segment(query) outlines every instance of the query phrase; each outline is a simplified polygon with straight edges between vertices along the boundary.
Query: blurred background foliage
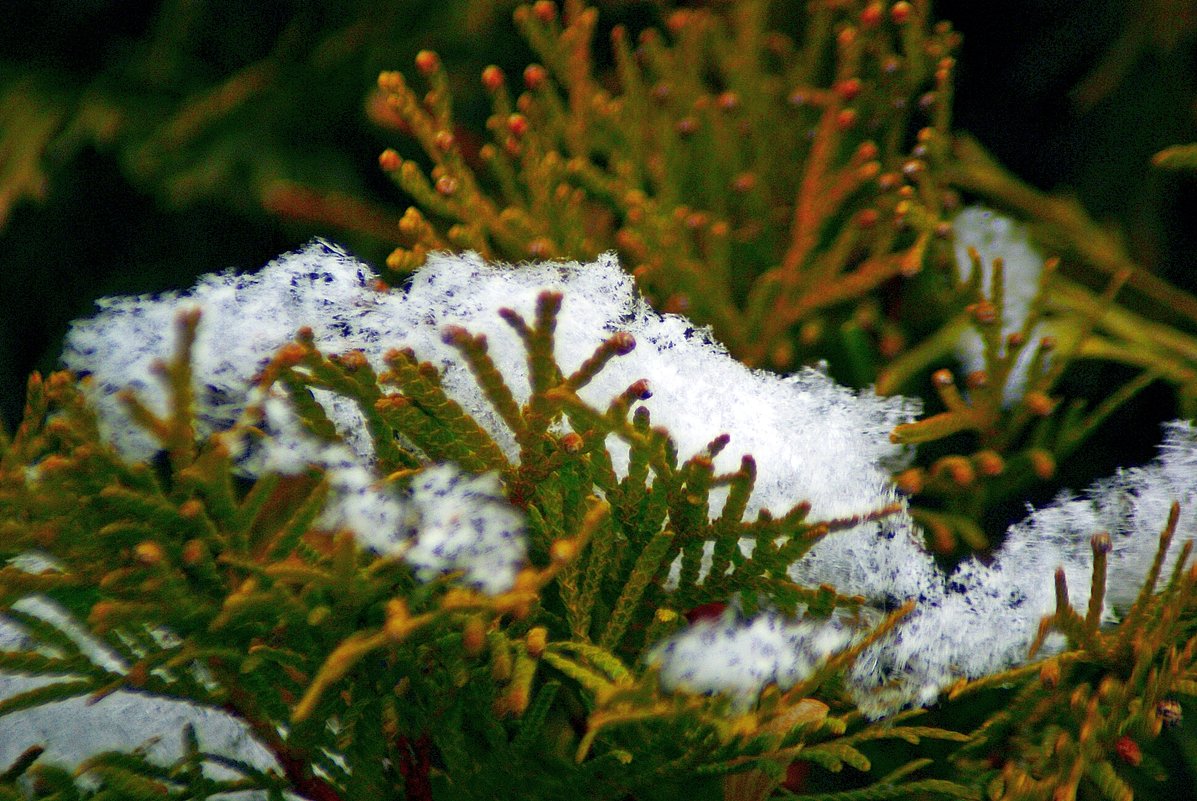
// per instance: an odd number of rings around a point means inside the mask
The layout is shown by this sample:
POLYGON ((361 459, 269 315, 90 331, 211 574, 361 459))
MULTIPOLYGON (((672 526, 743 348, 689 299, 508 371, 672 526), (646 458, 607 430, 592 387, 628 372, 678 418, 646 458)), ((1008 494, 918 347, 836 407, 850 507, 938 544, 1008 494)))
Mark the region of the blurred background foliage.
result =
MULTIPOLYGON (((87 314, 97 296, 187 287, 196 275, 226 267, 251 269, 318 234, 340 241, 377 266, 400 240, 396 224, 411 201, 379 169, 376 154, 391 146, 405 159, 420 159, 421 150, 373 88, 380 70, 411 68, 418 51, 435 49, 445 66, 462 151, 479 148, 492 104, 478 77, 490 63, 515 77, 536 57, 511 19, 515 2, 235 2, 220 0, 21 2, 6 3, 6 24, 0 35, 0 320, 0 410, 8 427, 19 417, 27 372, 53 368, 67 321, 87 314)), ((1197 193, 1191 172, 1151 170, 1151 155, 1169 145, 1197 140, 1196 4, 1188 0, 1104 0, 1083 4, 1046 0, 1015 0, 1000 5, 938 0, 929 9, 964 35, 956 56, 953 127, 976 137, 1010 171, 1034 187, 1078 200, 1137 264, 1183 288, 1197 288, 1193 267, 1197 193)), ((1145 460, 1157 441, 1157 422, 1177 414, 1173 390, 1158 381, 1123 406, 1107 426, 1119 436, 1100 438, 1039 493, 1048 496, 1062 481, 1076 487, 1118 465, 1145 460)), ((674 4, 614 0, 600 3, 593 55, 597 73, 614 69, 609 33, 618 24, 633 32, 665 26, 674 4)), ((1117 365, 1089 363, 1064 377, 1066 395, 1096 398, 1135 375, 1117 365)), ((872 367, 858 374, 836 363, 834 343, 826 349, 837 377, 861 385, 877 378, 872 367)), ((934 398, 924 373, 900 388, 934 398)), ((716 1, 684 5, 729 14, 738 4, 716 1)), ((1147 311, 1167 316, 1166 304, 1146 299, 1147 311)), ((1004 514, 1018 515, 1025 500, 1021 495, 1004 514)))

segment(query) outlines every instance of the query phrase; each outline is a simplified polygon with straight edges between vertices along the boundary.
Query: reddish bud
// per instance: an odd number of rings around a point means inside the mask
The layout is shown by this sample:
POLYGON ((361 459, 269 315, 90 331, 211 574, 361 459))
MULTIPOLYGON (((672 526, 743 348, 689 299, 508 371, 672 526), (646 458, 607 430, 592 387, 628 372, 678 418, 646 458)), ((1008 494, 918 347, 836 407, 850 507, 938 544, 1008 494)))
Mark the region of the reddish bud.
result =
POLYGON ((690 116, 686 116, 677 121, 675 128, 678 134, 683 137, 687 137, 693 134, 698 129, 698 123, 696 119, 690 116))
POLYGON ((994 477, 1001 474, 1004 470, 1004 461, 1000 455, 995 451, 987 449, 977 452, 972 457, 977 470, 980 474, 986 477, 994 477))
POLYGON ((447 152, 455 145, 455 136, 449 131, 443 130, 436 133, 434 140, 434 145, 442 153, 447 152))
POLYGON ((1023 400, 1024 404, 1029 411, 1036 416, 1041 417, 1045 417, 1051 414, 1055 407, 1055 403, 1050 397, 1043 393, 1038 391, 1031 391, 1026 393, 1023 400))
POLYGON ((502 70, 498 67, 494 65, 488 65, 482 72, 481 79, 484 87, 491 92, 495 92, 502 88, 505 81, 505 76, 502 70))
POLYGON ((718 619, 726 608, 726 603, 718 602, 709 602, 711 603, 701 604, 686 612, 685 616, 688 622, 694 623, 700 620, 718 619))
POLYGON ((388 148, 379 155, 379 167, 385 171, 390 172, 398 170, 402 163, 402 159, 395 150, 388 148))
POLYGON ((530 64, 525 69, 523 75, 525 85, 529 90, 536 91, 544 85, 547 79, 547 72, 544 67, 538 64, 530 64))
POLYGON ((891 20, 896 24, 903 24, 909 21, 913 13, 913 6, 904 0, 894 4, 890 11, 891 20))
POLYGON ((846 131, 854 127, 858 119, 858 113, 852 108, 840 110, 836 117, 836 124, 839 131, 846 131))
POLYGON ((857 213, 855 219, 856 225, 863 229, 868 229, 874 227, 877 223, 879 219, 879 213, 876 209, 870 208, 866 208, 857 213))
POLYGON ((733 178, 731 185, 732 190, 741 194, 751 191, 756 185, 756 176, 751 172, 742 172, 733 178))
POLYGON ((884 16, 884 11, 883 4, 879 2, 872 2, 861 12, 860 21, 863 28, 872 29, 878 27, 882 21, 884 16))
POLYGON ((910 468, 898 474, 895 478, 895 482, 899 490, 909 495, 916 495, 923 491, 925 483, 925 472, 920 468, 910 468))
POLYGON ((422 50, 415 56, 415 65, 422 75, 428 77, 440 69, 440 60, 437 54, 430 50, 422 50))
POLYGON ((437 192, 443 196, 450 196, 454 194, 458 188, 458 184, 457 180, 450 176, 445 175, 437 179, 435 183, 435 188, 437 192))
POLYGON ((838 82, 834 88, 839 97, 846 102, 855 99, 861 92, 863 85, 859 78, 851 77, 838 82))
POLYGON ((1033 472, 1042 480, 1048 480, 1054 475, 1056 467, 1056 462, 1053 456, 1045 450, 1036 448, 1028 451, 1027 455, 1033 472))
POLYGON ((739 97, 735 92, 729 91, 724 91, 718 97, 716 102, 719 108, 725 112, 730 112, 739 107, 739 97))
POLYGON ((1136 767, 1142 762, 1142 753, 1140 747, 1131 737, 1123 735, 1115 743, 1115 752, 1120 759, 1127 764, 1136 767))
POLYGON ((521 139, 527 132, 529 125, 527 118, 521 114, 513 113, 507 118, 506 125, 509 132, 514 136, 521 139))
POLYGON ((539 0, 532 5, 532 12, 536 19, 542 23, 548 24, 555 20, 557 15, 557 9, 554 3, 544 0, 539 0))

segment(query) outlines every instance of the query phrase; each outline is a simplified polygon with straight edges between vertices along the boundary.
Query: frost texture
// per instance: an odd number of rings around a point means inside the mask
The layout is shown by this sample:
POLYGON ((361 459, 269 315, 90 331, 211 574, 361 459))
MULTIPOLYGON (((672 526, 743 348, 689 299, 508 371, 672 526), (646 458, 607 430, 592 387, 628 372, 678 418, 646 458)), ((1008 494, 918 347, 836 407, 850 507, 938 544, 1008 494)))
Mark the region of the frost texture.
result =
MULTIPOLYGON (((601 409, 636 379, 650 378, 654 396, 645 402, 656 423, 671 430, 683 459, 701 451, 717 433, 731 433, 731 445, 716 459, 716 471, 735 471, 742 454, 753 453, 761 467, 749 516, 763 507, 781 511, 808 500, 815 518, 844 517, 876 509, 895 498, 880 462, 900 455, 887 436, 894 425, 912 419, 917 409, 910 401, 851 391, 812 370, 785 379, 740 365, 703 330, 679 316, 657 314, 638 295, 612 255, 591 264, 559 263, 520 266, 488 265, 476 256, 432 255, 406 290, 376 292, 368 269, 331 244, 317 242, 275 261, 253 276, 225 273, 205 277, 188 293, 102 300, 98 316, 74 324, 63 359, 68 368, 93 375, 95 400, 115 442, 129 458, 147 460, 156 447, 128 417, 114 393, 129 385, 154 409, 165 410, 164 392, 148 368, 174 352, 174 318, 182 308, 197 306, 203 311, 194 358, 200 435, 227 428, 242 414, 249 385, 271 354, 305 325, 312 327, 316 346, 328 354, 360 349, 377 369, 387 349, 406 346, 443 371, 443 386, 514 458, 518 452, 513 436, 487 402, 455 350, 441 341, 443 327, 455 324, 487 335, 490 354, 522 403, 528 396, 526 357, 520 338, 499 318, 498 309, 508 306, 531 320, 537 296, 546 288, 566 294, 557 329, 557 357, 565 372, 573 370, 616 330, 634 334, 638 345, 630 355, 616 359, 580 394, 601 409)), ((325 393, 316 393, 340 433, 365 463, 372 455, 354 404, 325 393)), ((626 465, 626 452, 613 442, 617 470, 626 465)))
MULTIPOLYGON (((961 212, 954 220, 955 258, 960 280, 967 283, 973 276, 973 264, 968 250, 975 249, 980 257, 980 288, 985 297, 996 304, 998 300, 992 297, 993 265, 995 259, 1001 259, 1004 266, 1001 328, 1002 338, 1023 328, 1038 290, 1044 263, 1043 257, 1030 242, 1026 226, 983 207, 970 207, 961 212)), ((1023 348, 1006 384, 1003 401, 1008 405, 1015 403, 1024 394, 1036 343, 1049 332, 1043 324, 1037 324, 1028 335, 1029 345, 1023 348)), ((984 347, 980 333, 970 326, 957 344, 958 357, 967 373, 985 369, 984 347)))
POLYGON ((462 571, 465 582, 493 595, 510 589, 526 557, 523 516, 504 499, 498 477, 494 473, 470 478, 451 466, 440 466, 423 471, 413 483, 410 502, 411 528, 415 543, 404 555, 406 561, 414 566, 421 580, 429 580, 443 573, 462 571))
POLYGON ((854 638, 853 629, 834 619, 823 621, 792 621, 775 612, 766 612, 747 621, 732 604, 718 619, 700 621, 656 646, 646 660, 659 668, 662 685, 670 689, 680 689, 695 693, 722 692, 730 696, 735 706, 742 709, 752 705, 763 687, 773 683, 785 690, 810 675, 830 657, 846 648, 854 638))
MULTIPOLYGON (((1197 426, 1180 420, 1167 424, 1159 458, 1147 466, 1125 470, 1094 485, 1080 497, 1065 495, 1011 527, 995 560, 988 565, 969 559, 945 577, 918 544, 907 514, 896 515, 884 528, 895 536, 870 552, 844 550, 843 557, 858 559, 856 585, 870 584, 881 592, 863 593, 877 603, 916 598, 919 605, 893 632, 861 653, 849 672, 849 689, 858 708, 869 717, 880 718, 909 706, 934 704, 942 690, 962 678, 980 678, 1023 663, 1043 617, 1055 612, 1055 569, 1065 570, 1072 606, 1084 610, 1088 605, 1093 562, 1090 537, 1101 530, 1111 535, 1112 549, 1108 556, 1104 620, 1112 621, 1135 600, 1157 552, 1159 536, 1174 501, 1180 504, 1181 516, 1162 574, 1169 575, 1186 540, 1197 539, 1197 426)), ((786 620, 773 610, 747 621, 731 609, 716 621, 699 621, 655 648, 647 660, 660 666, 663 686, 695 692, 727 692, 739 706, 750 705, 769 683, 785 688, 807 678, 829 654, 848 646, 859 632, 834 619, 822 622, 786 620)), ((807 557, 790 571, 805 584, 843 580, 843 565, 830 565, 834 579, 820 569, 830 566, 807 557)), ((1062 641, 1049 639, 1045 650, 1062 647, 1062 641)))

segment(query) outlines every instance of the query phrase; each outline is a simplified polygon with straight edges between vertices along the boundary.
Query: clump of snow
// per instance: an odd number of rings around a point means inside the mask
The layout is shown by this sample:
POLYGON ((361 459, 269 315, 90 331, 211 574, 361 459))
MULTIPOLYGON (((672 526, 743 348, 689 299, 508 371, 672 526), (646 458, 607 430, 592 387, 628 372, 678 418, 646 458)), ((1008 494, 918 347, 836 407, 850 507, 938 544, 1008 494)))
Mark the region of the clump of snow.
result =
MULTIPOLYGON (((547 288, 565 294, 556 332, 556 357, 567 375, 617 330, 632 333, 638 347, 612 362, 580 394, 600 409, 640 378, 651 381, 652 397, 642 401, 655 423, 670 429, 682 460, 702 451, 714 436, 727 432, 732 440, 714 461, 717 472, 733 472, 745 452, 755 456, 759 473, 747 515, 810 502, 812 519, 846 518, 875 510, 897 499, 885 469, 902 455, 888 440, 889 430, 917 413, 914 402, 845 389, 813 369, 786 378, 747 369, 690 321, 650 310, 611 255, 589 264, 488 265, 476 256, 433 255, 404 290, 375 292, 371 272, 332 245, 318 242, 270 264, 255 276, 208 275, 189 293, 103 301, 97 318, 75 324, 63 359, 70 368, 93 375, 95 402, 116 443, 132 458, 149 458, 155 447, 128 418, 112 394, 130 384, 160 410, 166 402, 149 366, 172 355, 175 314, 186 305, 203 309, 194 362, 201 434, 222 430, 242 416, 254 375, 301 326, 311 326, 316 346, 328 354, 358 349, 379 370, 386 350, 406 346, 441 370, 443 386, 514 459, 519 455, 514 437, 485 399, 456 351, 442 340, 443 328, 454 324, 487 336, 490 355, 521 403, 530 394, 523 341, 498 315, 505 306, 532 320, 537 296, 547 288)), ((1014 527, 991 565, 969 560, 948 577, 938 570, 906 511, 829 536, 789 570, 792 579, 806 585, 833 584, 842 593, 863 595, 883 609, 914 598, 918 610, 853 663, 849 684, 863 712, 879 717, 911 704, 930 704, 956 678, 983 676, 1023 661, 1042 616, 1054 610, 1053 572, 1063 566, 1075 606, 1088 603, 1091 535, 1102 529, 1112 537, 1107 618, 1134 598, 1150 563, 1171 502, 1182 504, 1181 532, 1197 532, 1197 435, 1188 423, 1170 425, 1160 459, 1150 466, 1125 471, 1077 498, 1065 497, 1014 527)), ((295 435, 281 400, 259 397, 270 438, 245 469, 295 471, 313 464, 327 470, 331 491, 324 523, 352 528, 365 545, 384 553, 402 553, 424 578, 460 570, 465 580, 491 592, 508 586, 524 557, 519 515, 505 503, 497 477, 467 478, 449 468, 427 468, 404 498, 381 484, 372 467, 372 449, 352 401, 315 392, 345 443, 314 442, 295 435)), ((746 704, 768 683, 797 683, 854 636, 837 621, 787 621, 773 611, 742 621, 738 612, 692 627, 652 652, 667 685, 699 691, 725 690, 746 704)), ((981 209, 968 209, 955 222, 961 278, 970 277, 969 245, 981 253, 982 288, 989 291, 993 259, 1000 256, 1006 265, 1003 335, 1021 329, 1029 312, 1043 262, 1020 225, 981 209)), ((980 339, 960 343, 962 358, 970 369, 980 368, 980 339)), ((1007 386, 1008 402, 1022 393, 1026 367, 1007 386)), ((626 469, 626 449, 609 442, 617 472, 626 469)))
MULTIPOLYGON (((736 470, 741 454, 752 453, 761 467, 749 515, 763 508, 783 511, 802 501, 810 502, 814 518, 841 517, 871 511, 895 499, 881 462, 901 453, 888 439, 888 431, 918 412, 912 401, 853 392, 813 370, 784 378, 739 365, 705 330, 676 315, 658 315, 636 293, 633 283, 610 254, 591 264, 551 263, 513 267, 487 264, 475 255, 434 254, 405 290, 375 292, 370 271, 330 243, 319 242, 284 256, 253 275, 206 275, 190 292, 102 300, 98 316, 73 324, 63 358, 67 368, 92 375, 94 399, 115 443, 132 459, 149 459, 156 446, 127 415, 114 393, 132 386, 151 407, 163 411, 167 400, 149 367, 174 353, 174 318, 181 309, 196 306, 203 311, 194 356, 199 434, 225 429, 241 416, 252 379, 272 354, 303 326, 311 326, 316 346, 328 354, 360 349, 378 370, 387 349, 406 346, 441 370, 446 391, 468 410, 513 458, 518 452, 513 436, 485 399, 457 352, 441 340, 445 326, 459 325, 488 337, 489 352, 521 403, 529 397, 526 356, 520 337, 499 317, 505 306, 532 320, 537 296, 546 289, 565 294, 556 332, 557 358, 566 373, 578 367, 605 338, 618 331, 632 332, 638 343, 630 355, 615 359, 579 394, 602 409, 636 379, 649 378, 654 396, 644 401, 656 423, 670 429, 683 459, 703 450, 714 435, 730 432, 733 442, 716 460, 717 471, 736 470)), ((343 437, 365 463, 373 455, 353 402, 318 391, 317 396, 343 437)))
POLYGON ((465 582, 491 594, 497 594, 512 588, 517 572, 527 559, 523 515, 505 499, 498 476, 493 474, 469 477, 451 466, 437 466, 423 471, 412 484, 409 508, 409 530, 412 536, 412 546, 404 554, 405 560, 416 568, 417 574, 422 580, 429 580, 440 574, 462 570, 465 582))
POLYGON ((852 628, 836 619, 793 621, 774 611, 766 611, 747 621, 733 603, 718 618, 699 621, 653 648, 647 657, 647 662, 659 668, 663 687, 697 693, 721 692, 729 696, 739 709, 752 706, 763 687, 772 684, 787 689, 810 675, 830 658, 850 645, 856 635, 852 628))
MULTIPOLYGON (((244 723, 221 711, 178 700, 119 690, 92 704, 87 695, 15 712, 0 718, 0 768, 12 764, 25 750, 37 744, 47 748, 40 761, 72 767, 99 753, 143 747, 148 758, 165 765, 184 757, 183 728, 189 724, 195 727, 202 751, 246 762, 261 770, 278 769, 274 760, 244 723)), ((25 613, 43 619, 68 634, 79 645, 81 652, 102 668, 122 672, 125 668, 103 644, 87 636, 63 609, 42 597, 19 600, 14 606, 25 613)), ((60 680, 52 677, 31 677, 0 672, 0 700, 60 680)), ((31 650, 37 645, 19 626, 0 615, 0 651, 31 650)), ((213 767, 213 777, 232 778, 232 772, 213 767)))
MULTIPOLYGON (((1002 307, 1000 328, 1003 344, 1007 336, 1023 329, 1038 291, 1045 260, 1031 242, 1026 226, 983 207, 969 207, 956 216, 953 225, 955 248, 955 261, 960 280, 966 283, 973 278, 974 265, 969 251, 974 249, 980 256, 980 287, 984 298, 1002 307), (995 259, 1001 259, 1003 266, 1003 298, 997 299, 992 296, 995 259)), ((1022 349, 1006 383, 1003 400, 1008 405, 1017 402, 1025 392, 1029 371, 1039 341, 1049 333, 1047 327, 1039 322, 1030 332, 1027 345, 1022 349)), ((957 344, 958 357, 967 373, 985 369, 984 346, 980 333, 970 326, 957 344)))

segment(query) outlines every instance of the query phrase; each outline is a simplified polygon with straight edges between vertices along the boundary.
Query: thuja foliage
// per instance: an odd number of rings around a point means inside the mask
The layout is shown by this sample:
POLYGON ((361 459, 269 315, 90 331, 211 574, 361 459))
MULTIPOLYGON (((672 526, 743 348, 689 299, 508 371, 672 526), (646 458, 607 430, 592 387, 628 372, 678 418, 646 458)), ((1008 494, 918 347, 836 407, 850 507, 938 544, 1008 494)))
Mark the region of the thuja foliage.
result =
MULTIPOLYGON (((120 690, 181 699, 226 711, 245 723, 277 764, 274 770, 202 751, 192 732, 181 761, 164 767, 135 754, 97 754, 80 767, 101 789, 80 790, 62 770, 38 767, 33 751, 8 770, 6 795, 23 798, 15 781, 31 767, 36 797, 201 797, 250 788, 317 799, 408 797, 662 797, 684 786, 717 798, 721 782, 737 798, 765 798, 795 757, 829 769, 870 764, 857 745, 878 738, 963 740, 963 735, 898 719, 872 724, 808 695, 910 611, 901 608, 805 681, 784 693, 771 691, 752 710, 736 709, 725 697, 664 693, 641 661, 646 648, 683 624, 683 612, 737 592, 792 612, 799 603, 817 615, 861 605, 826 588, 805 589, 787 581, 785 568, 818 540, 862 521, 807 522, 805 506, 741 523, 755 475, 750 459, 735 474, 713 475, 710 459, 727 440, 680 464, 668 433, 651 427, 643 409, 629 420, 629 403, 647 391, 639 381, 602 410, 587 405, 575 394, 609 361, 636 343, 616 333, 569 376, 554 362, 553 333, 560 295, 545 293, 531 322, 508 313, 527 348, 532 396, 521 408, 487 354, 485 339, 460 328, 446 332, 519 442, 520 461, 511 464, 479 425, 439 388, 436 369, 405 350, 392 351, 380 375, 352 353, 326 357, 302 333, 263 369, 258 389, 283 385, 314 432, 328 428, 311 388, 335 391, 361 404, 387 481, 403 485, 430 463, 451 460, 470 470, 499 469, 510 499, 529 515, 529 565, 506 591, 490 596, 447 579, 421 583, 400 559, 368 556, 348 532, 324 532, 313 526, 329 486, 318 468, 287 479, 271 472, 247 483, 236 475, 231 443, 244 432, 233 429, 196 444, 191 413, 190 344, 200 315, 180 318, 178 356, 161 371, 173 401, 167 417, 158 417, 130 394, 126 402, 166 451, 164 464, 127 463, 99 436, 96 419, 68 373, 32 380, 25 422, 6 446, 3 477, 4 551, 8 560, 30 551, 48 555, 53 567, 35 573, 11 564, 3 570, 5 614, 33 637, 31 649, 3 652, 5 671, 70 679, 34 687, 0 701, 0 715, 83 695, 94 701, 120 690), (13 605, 31 592, 55 601, 84 624, 91 642, 116 656, 112 667, 98 665, 66 626, 13 605), (616 479, 603 441, 612 434, 629 446, 628 475, 616 479), (698 559, 705 542, 717 542, 713 580, 698 583, 698 559), (707 495, 720 485, 729 491, 722 515, 709 519, 707 495), (663 590, 665 573, 680 555, 682 568, 674 588, 663 590), (757 543, 750 557, 725 546, 745 537, 757 543), (234 775, 217 781, 201 768, 214 763, 234 775)), ((916 791, 971 798, 969 787, 946 779, 901 779, 925 763, 919 759, 872 787, 883 795, 916 791)))
POLYGON ((1157 380, 1173 384, 1181 413, 1194 413, 1197 302, 1133 264, 1120 243, 1071 200, 1044 195, 1005 172, 974 140, 951 129, 954 55, 961 43, 948 22, 932 23, 928 3, 813 3, 797 17, 763 2, 738 3, 726 13, 701 8, 672 11, 664 29, 632 33, 617 25, 610 33, 611 69, 597 67, 597 8, 542 2, 516 9, 515 20, 539 59, 512 82, 495 66, 480 77, 493 99, 488 142, 477 148, 454 121, 448 69, 431 50, 418 54, 414 78, 390 71, 379 76, 380 95, 424 150, 431 166, 386 150, 379 163, 414 202, 398 225, 404 244, 390 255, 387 266, 402 271, 420 264, 430 249, 468 249, 507 260, 561 256, 584 260, 615 249, 657 307, 704 322, 744 362, 783 370, 828 357, 837 376, 859 387, 875 382, 882 392, 930 393, 944 413, 895 433, 903 442, 940 442, 903 481, 920 502, 920 516, 945 554, 984 548, 988 537, 974 521, 1047 479, 1117 410, 1157 380), (994 204, 1027 221, 1049 260, 1036 302, 1013 327, 992 325, 1005 318, 1001 272, 983 281, 980 269, 967 281, 953 267, 953 225, 964 197, 994 204), (1077 359, 1129 367, 1124 383, 1101 399, 1061 397, 1060 380, 1077 359), (941 369, 961 338, 975 326, 986 337, 985 361, 971 367, 967 401, 941 369), (1164 325, 1143 313, 1163 304, 1183 319, 1164 325), (1033 376, 1011 368, 1035 354, 1033 376))

